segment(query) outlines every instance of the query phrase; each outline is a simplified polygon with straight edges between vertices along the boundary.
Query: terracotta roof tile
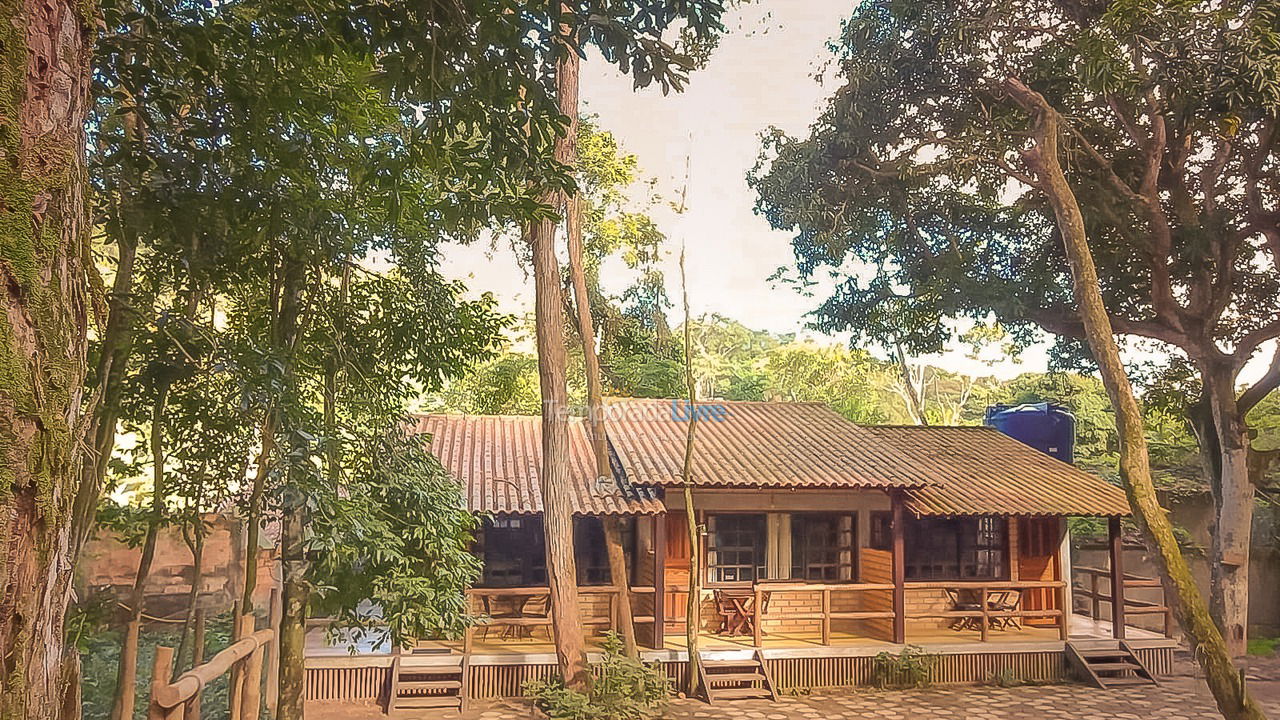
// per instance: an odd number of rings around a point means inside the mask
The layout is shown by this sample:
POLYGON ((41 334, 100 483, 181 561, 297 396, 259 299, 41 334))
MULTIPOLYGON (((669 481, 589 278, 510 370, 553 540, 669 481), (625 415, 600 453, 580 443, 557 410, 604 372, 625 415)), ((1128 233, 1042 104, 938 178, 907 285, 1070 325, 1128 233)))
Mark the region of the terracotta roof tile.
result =
MULTIPOLYGON (((540 474, 541 456, 541 418, 534 416, 487 416, 434 414, 418 416, 415 432, 431 435, 430 448, 449 472, 463 483, 467 508, 473 511, 507 514, 542 513, 540 474)), ((633 487, 620 481, 603 491, 596 486, 592 452, 584 424, 579 417, 569 421, 572 502, 575 513, 584 515, 633 514, 656 514, 665 510, 654 489, 633 487)))
MULTIPOLYGON (((813 487, 904 488, 924 484, 910 467, 910 456, 879 440, 865 428, 852 423, 820 403, 747 402, 712 401, 696 404, 704 418, 697 423, 693 472, 697 487, 813 487)), ((606 406, 608 435, 615 459, 630 482, 639 485, 672 486, 681 484, 685 444, 689 423, 682 419, 686 403, 668 400, 610 399, 606 406)))
POLYGON ((1127 515, 1130 511, 1124 491, 1098 478, 988 427, 879 426, 865 428, 881 440, 912 456, 917 479, 932 484, 907 491, 907 508, 921 515, 997 514, 1004 515, 1127 515))

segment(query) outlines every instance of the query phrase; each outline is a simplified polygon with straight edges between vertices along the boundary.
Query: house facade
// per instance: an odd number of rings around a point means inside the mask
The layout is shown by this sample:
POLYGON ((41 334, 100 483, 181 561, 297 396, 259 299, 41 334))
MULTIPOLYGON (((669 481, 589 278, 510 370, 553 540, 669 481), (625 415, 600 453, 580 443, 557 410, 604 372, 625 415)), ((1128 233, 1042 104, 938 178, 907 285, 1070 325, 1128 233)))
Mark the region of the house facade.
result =
MULTIPOLYGON (((691 567, 702 568, 701 634, 704 658, 753 657, 773 671, 780 686, 801 687, 867 682, 875 655, 914 644, 936 654, 938 680, 977 681, 1008 669, 1028 680, 1053 680, 1068 674, 1070 642, 1123 638, 1157 670, 1167 664, 1173 643, 1157 634, 1125 626, 1126 603, 1083 602, 1094 618, 1075 614, 1067 516, 1106 517, 1115 532, 1129 507, 1121 489, 987 427, 869 427, 849 422, 821 403, 716 402, 690 407, 681 400, 610 400, 605 410, 612 477, 597 477, 586 422, 570 419, 570 481, 582 624, 594 639, 623 622, 605 548, 602 519, 613 516, 622 522, 633 623, 647 659, 667 662, 674 678, 682 672, 691 567), (692 415, 698 417, 690 482, 696 523, 701 533, 700 563, 693 563, 683 494, 685 442, 692 415)), ((516 694, 523 679, 553 671, 541 512, 541 418, 531 416, 425 415, 416 427, 463 489, 467 507, 485 517, 474 550, 483 559, 483 576, 472 592, 473 610, 488 619, 457 643, 425 640, 422 652, 466 656, 469 692, 476 696, 516 694)), ((1126 574, 1107 571, 1102 582, 1123 598, 1126 574)), ((315 657, 316 682, 342 663, 315 657)))

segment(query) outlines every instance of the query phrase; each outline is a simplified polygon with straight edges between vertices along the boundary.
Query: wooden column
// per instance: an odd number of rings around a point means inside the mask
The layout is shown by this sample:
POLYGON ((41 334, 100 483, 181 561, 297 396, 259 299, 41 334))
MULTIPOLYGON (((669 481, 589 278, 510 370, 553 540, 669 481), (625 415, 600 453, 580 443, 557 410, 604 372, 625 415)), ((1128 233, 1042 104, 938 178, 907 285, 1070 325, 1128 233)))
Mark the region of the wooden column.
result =
POLYGON ((905 524, 902 497, 898 491, 890 491, 892 514, 891 523, 892 545, 892 581, 894 586, 892 598, 893 612, 893 642, 900 644, 905 642, 905 524))
POLYGON ((653 616, 654 620, 652 644, 653 649, 663 649, 665 641, 665 565, 667 532, 666 525, 667 517, 664 513, 651 516, 652 528, 652 545, 654 556, 653 561, 654 565, 653 584, 654 589, 653 600, 653 616))
POLYGON ((1110 571, 1111 585, 1113 637, 1117 639, 1125 639, 1124 577, 1123 552, 1121 529, 1121 518, 1112 516, 1109 520, 1110 571))

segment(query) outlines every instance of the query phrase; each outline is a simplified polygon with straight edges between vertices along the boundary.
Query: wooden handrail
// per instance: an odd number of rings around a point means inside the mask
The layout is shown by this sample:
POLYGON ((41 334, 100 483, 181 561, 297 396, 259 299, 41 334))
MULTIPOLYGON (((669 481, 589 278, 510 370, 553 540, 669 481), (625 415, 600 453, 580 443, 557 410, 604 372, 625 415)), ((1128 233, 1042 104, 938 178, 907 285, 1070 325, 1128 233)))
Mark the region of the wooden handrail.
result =
POLYGON ((1066 583, 1062 581, 992 581, 988 582, 980 581, 909 581, 904 584, 906 590, 972 589, 979 590, 985 588, 991 590, 1011 590, 1065 587, 1066 583))
MULTIPOLYGON (((257 720, 260 712, 259 686, 265 650, 275 639, 275 632, 269 627, 240 638, 208 661, 184 673, 172 682, 168 682, 172 669, 174 649, 166 647, 157 647, 153 670, 150 705, 148 712, 148 720, 180 720, 184 717, 186 706, 191 703, 210 682, 236 668, 240 668, 241 696, 239 711, 231 720, 257 720)), ((252 628, 254 623, 252 614, 241 619, 245 627, 252 628)))
MULTIPOLYGON (((545 594, 550 592, 549 586, 523 586, 519 587, 509 587, 491 588, 475 587, 466 589, 466 594, 470 596, 478 596, 485 595, 494 597, 520 595, 545 594)), ((578 594, 612 595, 617 593, 617 588, 610 586, 592 586, 578 586, 578 594)), ((656 588, 652 586, 631 586, 628 591, 634 594, 651 594, 656 592, 656 588)))

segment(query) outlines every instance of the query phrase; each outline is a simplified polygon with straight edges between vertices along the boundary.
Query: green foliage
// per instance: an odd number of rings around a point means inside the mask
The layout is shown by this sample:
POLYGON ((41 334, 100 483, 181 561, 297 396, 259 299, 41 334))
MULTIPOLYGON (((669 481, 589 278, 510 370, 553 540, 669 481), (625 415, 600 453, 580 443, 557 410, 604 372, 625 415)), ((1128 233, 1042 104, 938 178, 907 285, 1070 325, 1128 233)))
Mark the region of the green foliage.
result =
POLYGON ((906 645, 897 655, 884 650, 873 658, 871 681, 878 688, 919 688, 928 686, 932 678, 932 670, 939 656, 927 652, 918 646, 906 645))
MULTIPOLYGON (((1280 231, 1273 175, 1280 161, 1273 120, 1280 105, 1280 83, 1265 77, 1280 65, 1276 7, 1256 0, 1169 3, 1145 0, 1090 5, 1002 0, 877 0, 858 5, 835 46, 840 84, 805 137, 770 131, 749 181, 759 195, 757 209, 775 228, 792 233, 797 267, 783 275, 801 285, 834 275, 834 288, 814 313, 821 330, 854 332, 855 342, 905 347, 909 355, 938 351, 955 339, 960 319, 1000 323, 1015 350, 1047 332, 1059 341, 1052 358, 1062 368, 1088 368, 1067 262, 1053 213, 1019 155, 1027 149, 1028 118, 1003 87, 1014 78, 1042 95, 1063 121, 1062 159, 1071 192, 1078 199, 1112 327, 1122 335, 1175 348, 1166 370, 1182 377, 1162 388, 1152 379, 1152 454, 1161 466, 1181 468, 1163 479, 1174 491, 1192 473, 1185 419, 1210 378, 1222 393, 1235 392, 1240 368, 1280 333, 1280 255, 1271 241, 1280 231)), ((1280 385, 1280 376, 1268 375, 1244 395, 1255 399, 1280 385)))
POLYGON ((457 484, 422 446, 421 440, 406 435, 403 430, 387 432, 378 427, 350 447, 342 491, 313 507, 310 578, 316 589, 315 608, 319 615, 337 619, 331 630, 351 629, 372 637, 375 646, 385 640, 398 644, 417 637, 459 637, 469 620, 464 591, 480 576, 480 561, 468 551, 478 520, 463 506, 457 484))
POLYGON ((670 684, 660 662, 646 663, 627 657, 623 651, 622 640, 616 633, 610 631, 603 644, 604 656, 601 662, 593 668, 593 684, 588 694, 567 688, 559 678, 530 680, 524 687, 525 694, 534 700, 536 706, 554 720, 642 720, 659 717, 663 714, 670 692, 670 684))

